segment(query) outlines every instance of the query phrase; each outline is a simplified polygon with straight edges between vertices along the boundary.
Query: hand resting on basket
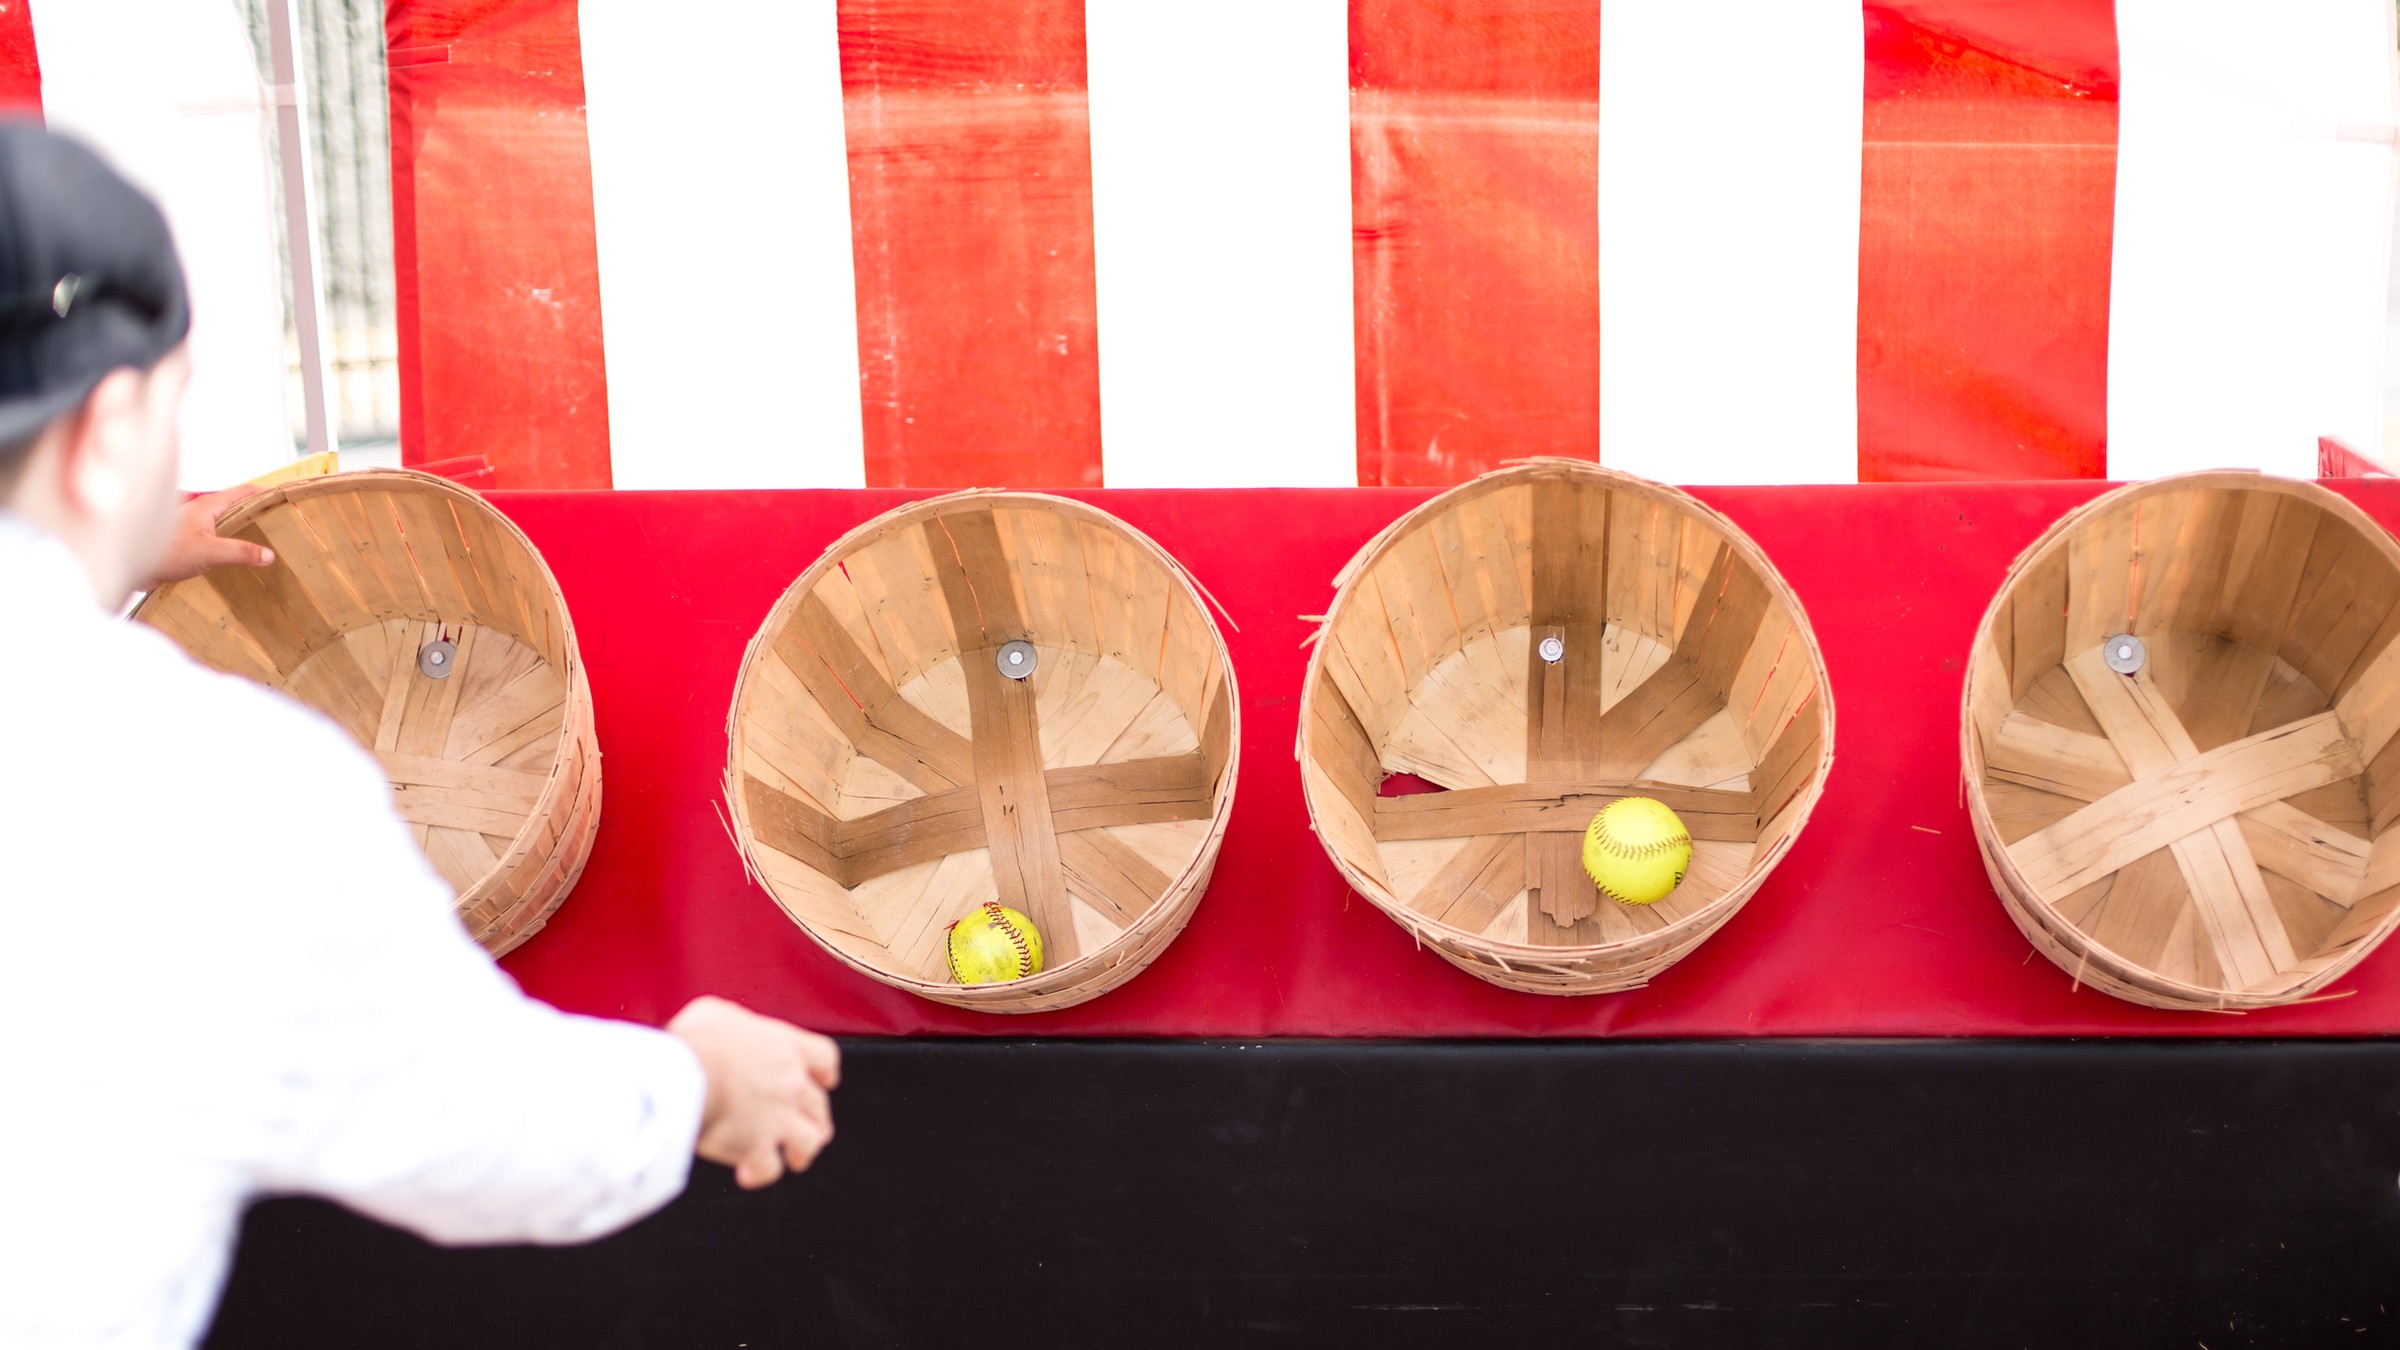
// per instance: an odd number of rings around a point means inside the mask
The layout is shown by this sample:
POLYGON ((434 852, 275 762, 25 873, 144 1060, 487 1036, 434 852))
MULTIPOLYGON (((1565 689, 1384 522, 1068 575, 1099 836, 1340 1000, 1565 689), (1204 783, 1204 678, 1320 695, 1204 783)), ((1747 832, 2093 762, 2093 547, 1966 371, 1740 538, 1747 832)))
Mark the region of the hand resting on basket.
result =
POLYGON ((708 1085, 696 1153, 706 1160, 733 1167, 737 1183, 748 1190, 765 1187, 789 1171, 804 1171, 834 1136, 828 1093, 839 1083, 839 1049, 830 1038, 752 1012, 730 1001, 706 996, 691 1001, 666 1027, 689 1046, 701 1063, 708 1085))
POLYGON ((274 551, 242 539, 221 537, 217 532, 217 520, 239 503, 258 494, 262 489, 249 483, 192 498, 178 510, 172 540, 143 590, 151 590, 225 566, 266 567, 274 562, 274 551))

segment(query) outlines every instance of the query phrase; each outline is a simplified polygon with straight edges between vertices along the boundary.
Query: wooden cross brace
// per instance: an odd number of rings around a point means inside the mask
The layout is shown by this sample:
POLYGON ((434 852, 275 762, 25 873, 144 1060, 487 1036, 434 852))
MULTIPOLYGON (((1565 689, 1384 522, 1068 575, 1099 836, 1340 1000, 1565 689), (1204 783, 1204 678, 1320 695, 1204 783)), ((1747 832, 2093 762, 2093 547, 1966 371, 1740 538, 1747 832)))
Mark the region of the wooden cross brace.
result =
POLYGON ((1081 954, 1068 892, 1084 899, 1121 929, 1135 922, 1169 887, 1173 879, 1105 829, 1109 826, 1208 818, 1230 749, 1230 710, 1221 696, 1210 703, 1196 753, 1044 769, 1034 683, 1002 674, 996 656, 1004 643, 1035 638, 1021 615, 993 516, 988 509, 935 516, 922 525, 957 641, 968 694, 971 740, 904 700, 820 599, 808 594, 775 642, 775 651, 858 751, 888 768, 926 794, 858 819, 836 820, 817 807, 751 776, 741 784, 747 814, 761 841, 850 888, 881 875, 972 848, 989 847, 998 900, 1029 915, 1041 931, 1049 964, 1061 964, 1081 954))
POLYGON ((2328 711, 2202 752, 2146 669, 2124 676, 2109 669, 2098 645, 2064 663, 2106 738, 2056 727, 2015 712, 2003 724, 1985 755, 1993 776, 2087 802, 2071 814, 2009 846, 2007 853, 2029 886, 2051 905, 2163 848, 2170 851, 2222 972, 2239 988, 2255 988, 2300 962, 2260 868, 2262 851, 2275 870, 2348 908, 2366 871, 2368 845, 2284 803, 2286 797, 2364 773, 2360 751, 2335 713, 2328 711))

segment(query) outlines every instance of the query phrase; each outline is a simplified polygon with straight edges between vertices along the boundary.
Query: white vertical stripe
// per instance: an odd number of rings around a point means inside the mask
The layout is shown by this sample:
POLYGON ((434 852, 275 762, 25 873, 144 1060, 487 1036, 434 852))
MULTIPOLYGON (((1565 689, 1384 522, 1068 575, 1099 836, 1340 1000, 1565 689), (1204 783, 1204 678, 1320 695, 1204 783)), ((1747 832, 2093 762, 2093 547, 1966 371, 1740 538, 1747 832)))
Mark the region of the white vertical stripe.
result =
POLYGON ((223 487, 290 462, 294 446, 286 411, 284 330, 267 120, 254 57, 236 6, 176 0, 54 0, 33 6, 46 123, 94 144, 119 170, 158 199, 176 238, 193 304, 193 379, 183 407, 182 483, 197 490, 223 487))
POLYGON ((620 488, 858 487, 864 480, 854 280, 837 26, 833 0, 797 0, 775 5, 699 0, 664 7, 635 0, 582 0, 580 12, 607 374, 613 483, 620 488))
POLYGON ((2380 442, 2380 361, 2394 166, 2394 13, 2390 0, 2317 0, 2268 6, 2246 0, 2117 0, 2122 87, 2109 338, 2109 473, 2114 478, 2140 478, 2211 466, 2255 467, 2296 476, 2313 476, 2318 435, 2331 435, 2370 453, 2380 442))
POLYGON ((1086 11, 1104 477, 1109 486, 1347 486, 1356 482, 1346 5, 1331 0, 1225 0, 1206 6, 1163 5, 1154 0, 1087 0, 1086 11))
POLYGON ((1609 0, 1601 6, 1599 209, 1602 463, 1673 483, 1850 482, 1856 478, 1856 331, 1864 66, 1863 18, 1856 0, 1609 0))
POLYGON ((2383 345, 2383 418, 2380 445, 2352 448, 2379 458, 2386 464, 2400 463, 2400 222, 2387 232, 2391 235, 2391 252, 2387 254, 2387 303, 2383 345))

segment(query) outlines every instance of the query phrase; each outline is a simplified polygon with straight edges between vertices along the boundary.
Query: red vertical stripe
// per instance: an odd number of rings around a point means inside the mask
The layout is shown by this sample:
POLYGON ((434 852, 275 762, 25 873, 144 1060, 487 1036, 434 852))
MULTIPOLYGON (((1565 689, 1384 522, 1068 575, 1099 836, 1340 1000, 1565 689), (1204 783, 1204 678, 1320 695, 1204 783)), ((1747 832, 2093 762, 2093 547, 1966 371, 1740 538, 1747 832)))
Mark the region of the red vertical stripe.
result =
POLYGON ((591 178, 575 0, 387 0, 395 244, 404 462, 415 464, 474 455, 489 455, 499 487, 586 488, 610 486, 608 424, 591 178))
POLYGON ((2326 478, 2392 477, 2391 470, 2376 460, 2360 453, 2336 437, 2322 436, 2318 438, 2318 477, 2326 478))
MULTIPOLYGON (((31 0, 0 0, 0 114, 40 116, 42 108, 40 68, 31 13, 31 0)), ((52 3, 70 3, 74 0, 48 0, 52 3)))
POLYGON ((2105 475, 2107 338, 2116 154, 2118 63, 2112 0, 1895 0, 1865 6, 1867 46, 1860 242, 1858 475, 1861 481, 2094 477, 2105 475))
POLYGON ((858 312, 866 475, 869 486, 1093 487, 1102 475, 1085 47, 1082 0, 839 0, 839 14, 858 312))
POLYGON ((1540 454, 1593 458, 1598 449, 1598 130, 1599 4, 1593 0, 1353 0, 1350 9, 1359 483, 1448 485, 1515 457, 1540 454))

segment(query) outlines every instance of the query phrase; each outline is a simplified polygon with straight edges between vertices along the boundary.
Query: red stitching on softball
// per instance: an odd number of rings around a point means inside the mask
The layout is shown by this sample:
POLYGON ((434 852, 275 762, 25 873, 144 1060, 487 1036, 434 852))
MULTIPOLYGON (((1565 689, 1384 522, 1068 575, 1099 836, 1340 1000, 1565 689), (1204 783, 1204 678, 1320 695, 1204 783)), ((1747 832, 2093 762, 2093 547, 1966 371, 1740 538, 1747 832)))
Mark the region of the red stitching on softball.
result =
POLYGON ((1027 937, 1008 917, 1005 908, 996 901, 983 902, 982 908, 986 910, 993 925, 1008 938, 1017 950, 1020 960, 1020 970, 1017 978, 1023 978, 1033 973, 1033 959, 1027 937))
MULTIPOLYGON (((1011 942, 1019 954, 1020 968, 1019 974, 1013 978, 1025 978, 1034 973, 1032 952, 1025 934, 1008 918, 1004 907, 998 901, 985 901, 978 906, 986 913, 988 921, 1011 942)), ((945 940, 945 962, 955 982, 966 983, 957 965, 955 947, 945 940)), ((945 933, 952 933, 964 919, 953 921, 945 927, 945 933)))
POLYGON ((1676 834, 1646 845, 1634 845, 1617 838, 1606 822, 1606 809, 1596 815, 1592 828, 1596 832, 1598 842, 1630 859, 1645 860, 1655 857, 1679 844, 1687 845, 1691 842, 1687 831, 1679 830, 1676 834))

